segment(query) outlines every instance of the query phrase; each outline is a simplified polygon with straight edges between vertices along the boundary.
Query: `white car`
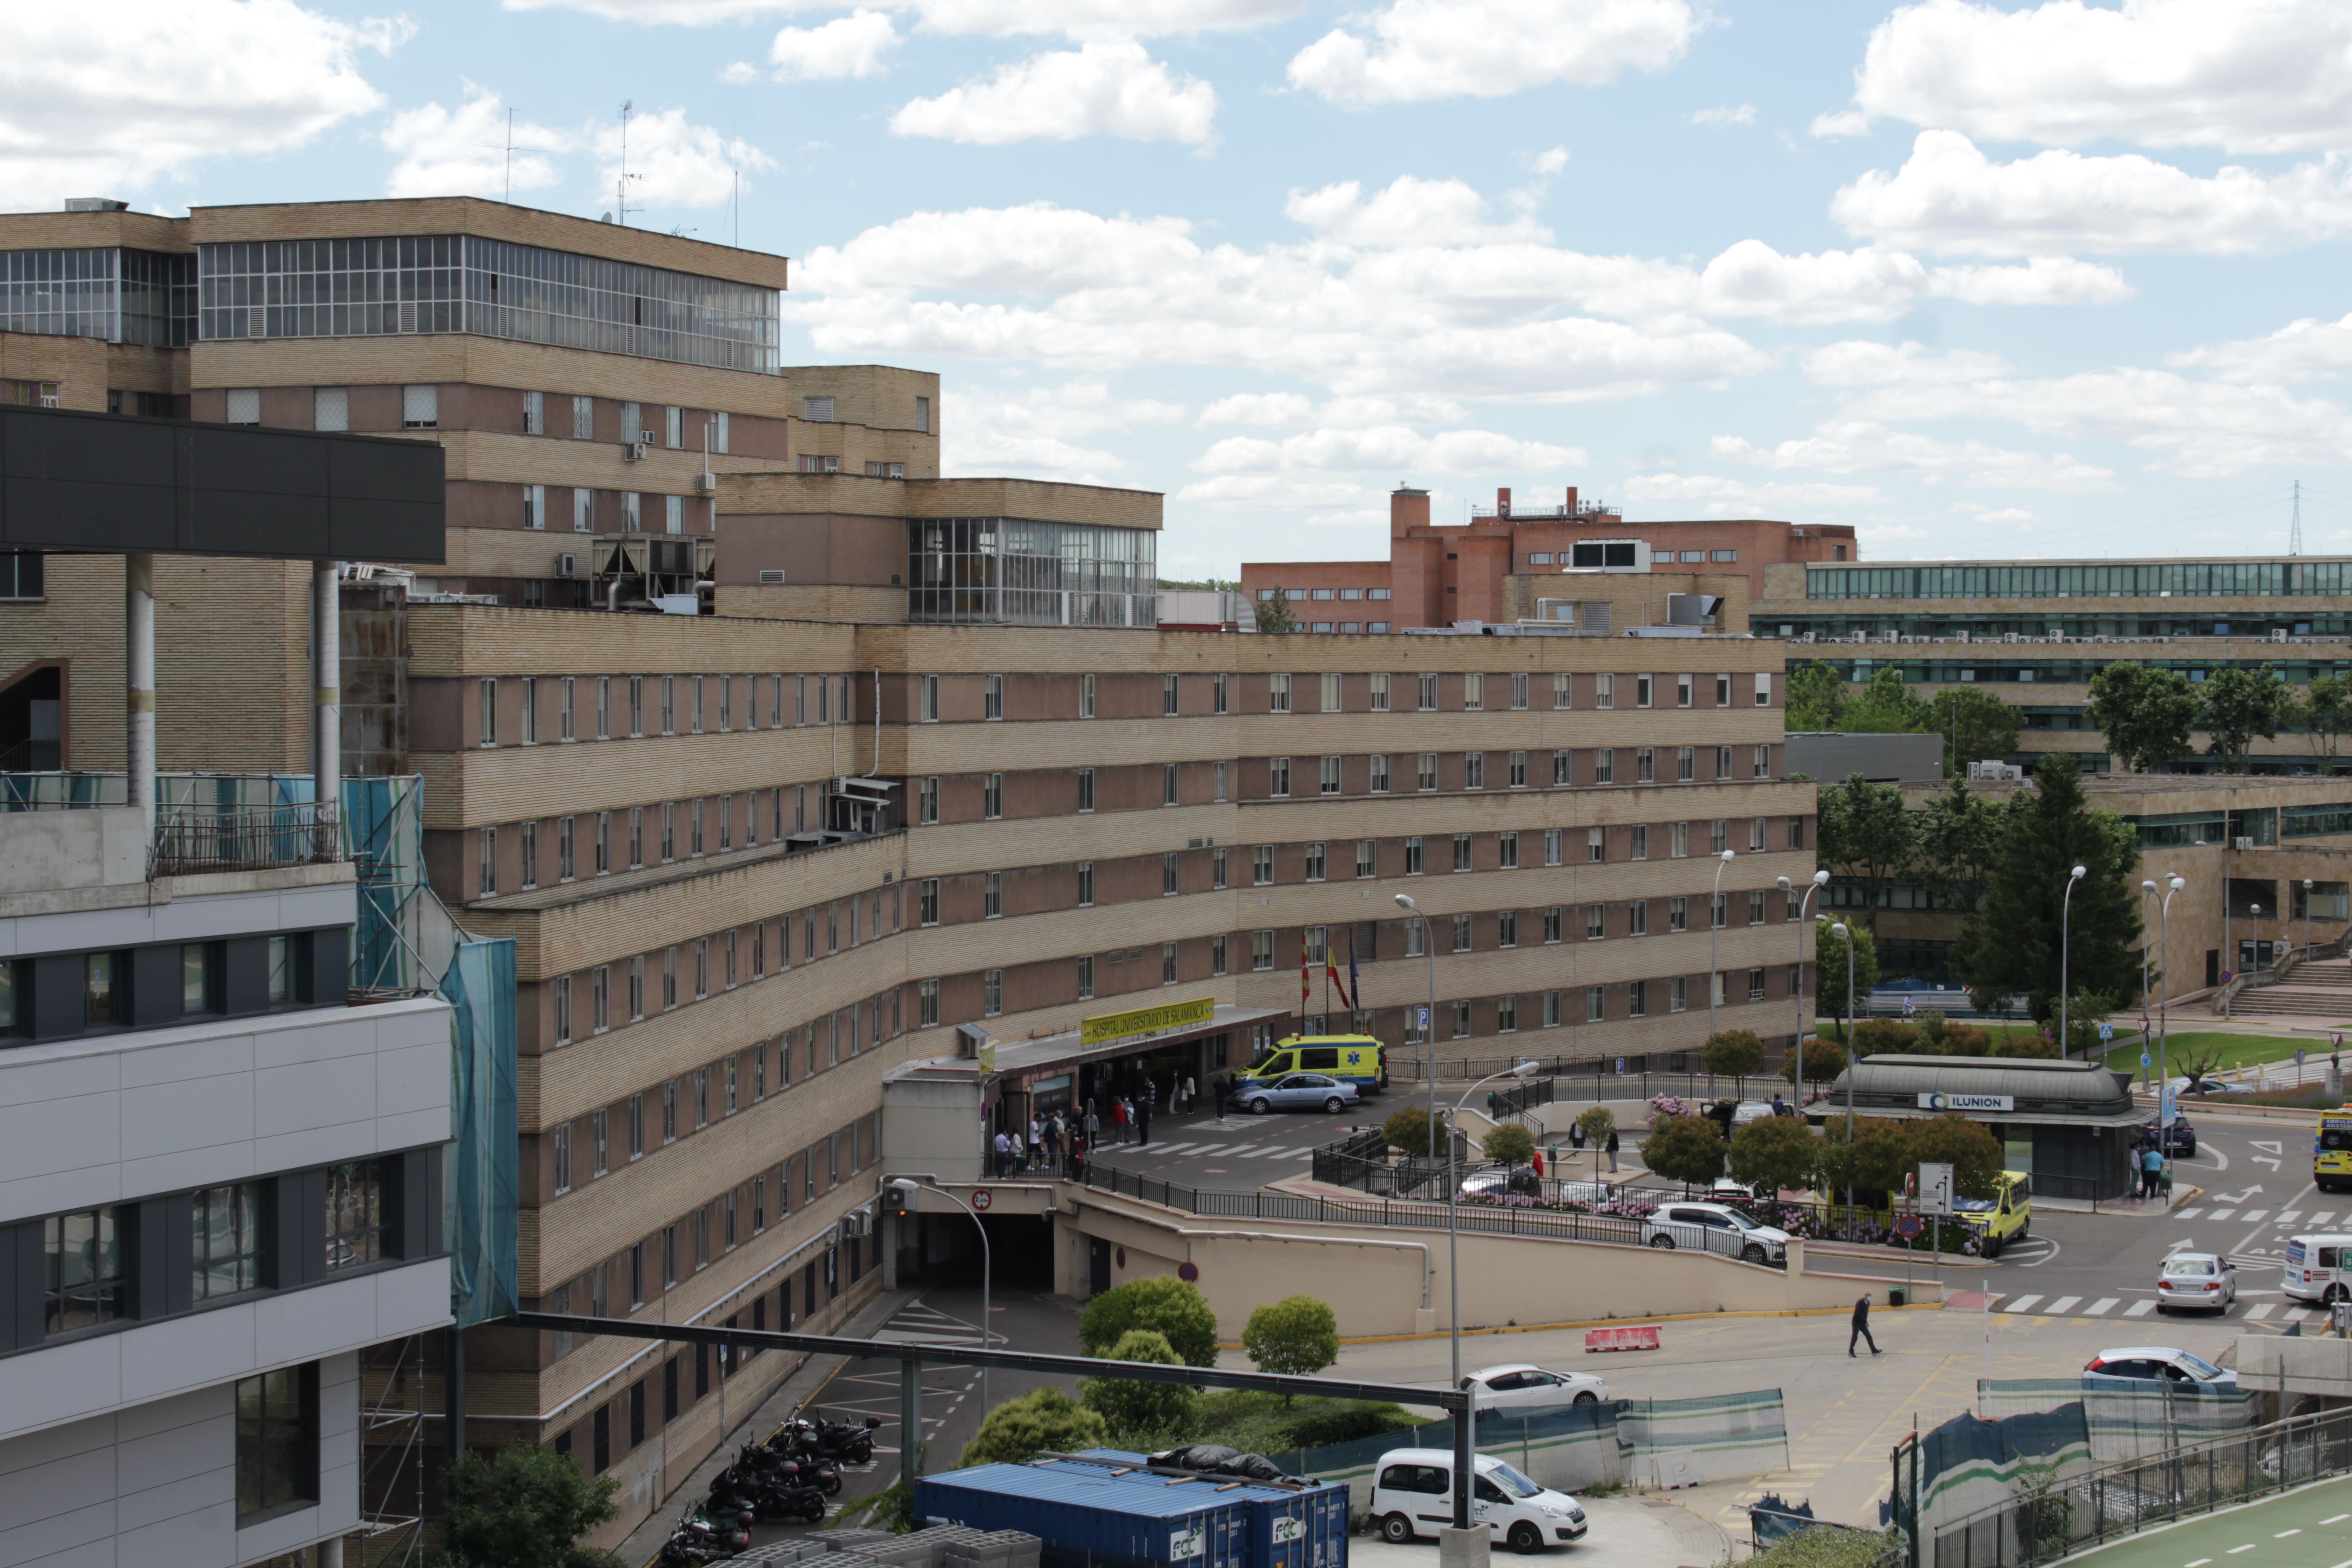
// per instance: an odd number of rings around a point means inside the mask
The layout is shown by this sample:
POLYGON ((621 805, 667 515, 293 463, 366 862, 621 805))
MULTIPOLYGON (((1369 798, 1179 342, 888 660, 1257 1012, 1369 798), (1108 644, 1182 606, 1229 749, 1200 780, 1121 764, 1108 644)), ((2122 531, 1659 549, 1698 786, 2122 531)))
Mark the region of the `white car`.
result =
POLYGON ((1477 1408, 1543 1408, 1595 1403, 1611 1397, 1605 1381, 1591 1374, 1557 1373, 1528 1363, 1514 1363, 1486 1368, 1467 1374, 1477 1408))
POLYGON ((1738 1104, 1733 1114, 1732 1124, 1735 1129, 1745 1126, 1754 1121, 1770 1119, 1777 1113, 1769 1101, 1742 1101, 1738 1104))
POLYGON ((2198 1309, 2226 1312, 2237 1295, 2237 1276, 2229 1261, 2215 1254, 2181 1252, 2164 1259, 2158 1285, 2157 1310, 2161 1314, 2178 1309, 2198 1309))
MULTIPOLYGON (((1584 1511, 1574 1497, 1541 1487, 1501 1459, 1481 1454, 1475 1458, 1475 1479, 1470 1510, 1472 1520, 1487 1527, 1490 1542, 1506 1543, 1522 1553, 1535 1553, 1552 1542, 1571 1542, 1583 1538, 1588 1527, 1584 1511)), ((1407 1449, 1387 1451, 1376 1468, 1370 1510, 1383 1540, 1397 1546, 1432 1536, 1453 1522, 1453 1453, 1446 1449, 1407 1449)))
POLYGON ((2170 1347, 2128 1347, 2103 1351, 2084 1367, 2085 1376, 2168 1382, 2224 1391, 2237 1388, 2237 1372, 2221 1368, 2185 1351, 2170 1347))
POLYGON ((1660 1249, 1691 1247, 1759 1264, 1786 1262, 1787 1232, 1762 1225, 1737 1208, 1716 1203, 1678 1202, 1661 1205, 1641 1229, 1643 1244, 1660 1249))

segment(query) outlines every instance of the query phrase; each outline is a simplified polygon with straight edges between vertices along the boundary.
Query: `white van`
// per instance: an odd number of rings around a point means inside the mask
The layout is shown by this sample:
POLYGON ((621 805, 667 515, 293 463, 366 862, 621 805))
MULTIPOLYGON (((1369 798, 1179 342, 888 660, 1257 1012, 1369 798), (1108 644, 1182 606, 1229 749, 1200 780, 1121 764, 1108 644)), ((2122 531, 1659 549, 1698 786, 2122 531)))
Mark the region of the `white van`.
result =
MULTIPOLYGON (((1554 1542, 1572 1542, 1583 1537, 1588 1527, 1585 1513, 1574 1497, 1542 1488, 1500 1458, 1478 1454, 1471 1518, 1487 1527, 1490 1540, 1528 1554, 1554 1542)), ((1418 1538, 1433 1537, 1453 1521, 1452 1484, 1454 1456, 1450 1449, 1411 1448, 1389 1451, 1378 1462, 1370 1512, 1384 1541, 1404 1545, 1418 1538)))
POLYGON ((2352 1234, 2332 1233, 2291 1237, 2281 1275, 2284 1294, 2299 1300, 2326 1305, 2352 1299, 2352 1234))

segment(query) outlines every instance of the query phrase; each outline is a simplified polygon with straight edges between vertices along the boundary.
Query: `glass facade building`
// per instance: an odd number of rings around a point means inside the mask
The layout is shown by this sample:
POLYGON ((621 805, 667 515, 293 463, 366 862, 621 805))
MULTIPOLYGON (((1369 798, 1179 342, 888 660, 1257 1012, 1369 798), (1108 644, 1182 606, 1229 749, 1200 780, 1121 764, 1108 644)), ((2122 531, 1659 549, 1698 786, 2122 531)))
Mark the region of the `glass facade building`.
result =
POLYGON ((468 236, 451 235, 210 244, 201 247, 201 335, 205 341, 459 332, 729 369, 775 374, 780 366, 779 294, 772 289, 468 236))
POLYGON ((0 331, 83 337, 152 347, 184 347, 193 338, 195 321, 196 259, 194 256, 111 247, 0 251, 0 331))
POLYGON ((909 616, 915 622, 1150 627, 1156 625, 1156 533, 1150 530, 993 518, 910 521, 909 616))
POLYGON ((2315 596, 2352 593, 2352 559, 2289 558, 2263 561, 2213 562, 2147 561, 2055 564, 1930 564, 1891 566, 1812 565, 1806 570, 1806 596, 1809 600, 2159 597, 2315 596))

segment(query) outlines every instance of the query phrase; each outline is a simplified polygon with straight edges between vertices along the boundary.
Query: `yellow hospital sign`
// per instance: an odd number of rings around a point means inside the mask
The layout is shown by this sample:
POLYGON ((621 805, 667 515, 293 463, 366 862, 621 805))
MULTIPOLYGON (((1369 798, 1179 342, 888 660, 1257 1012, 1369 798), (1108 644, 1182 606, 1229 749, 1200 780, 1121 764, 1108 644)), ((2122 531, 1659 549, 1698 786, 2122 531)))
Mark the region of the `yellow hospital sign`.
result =
POLYGON ((1209 1024, 1213 1020, 1215 1004, 1213 999, 1204 998, 1082 1019, 1080 1029, 1081 1046, 1087 1047, 1113 1042, 1129 1037, 1147 1035, 1209 1024))

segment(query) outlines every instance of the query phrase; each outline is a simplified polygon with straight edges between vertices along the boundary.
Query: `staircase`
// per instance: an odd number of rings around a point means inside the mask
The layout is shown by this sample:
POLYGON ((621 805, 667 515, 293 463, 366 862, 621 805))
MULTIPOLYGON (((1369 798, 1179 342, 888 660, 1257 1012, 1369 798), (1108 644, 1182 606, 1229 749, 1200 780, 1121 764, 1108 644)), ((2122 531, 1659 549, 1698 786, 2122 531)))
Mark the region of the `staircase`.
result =
POLYGON ((2352 959, 2337 957, 2296 964, 2284 979, 2267 985, 2250 987, 2237 994, 2231 1009, 2232 1016, 2268 1016, 2325 1019, 2330 1022, 2352 1022, 2352 959))

